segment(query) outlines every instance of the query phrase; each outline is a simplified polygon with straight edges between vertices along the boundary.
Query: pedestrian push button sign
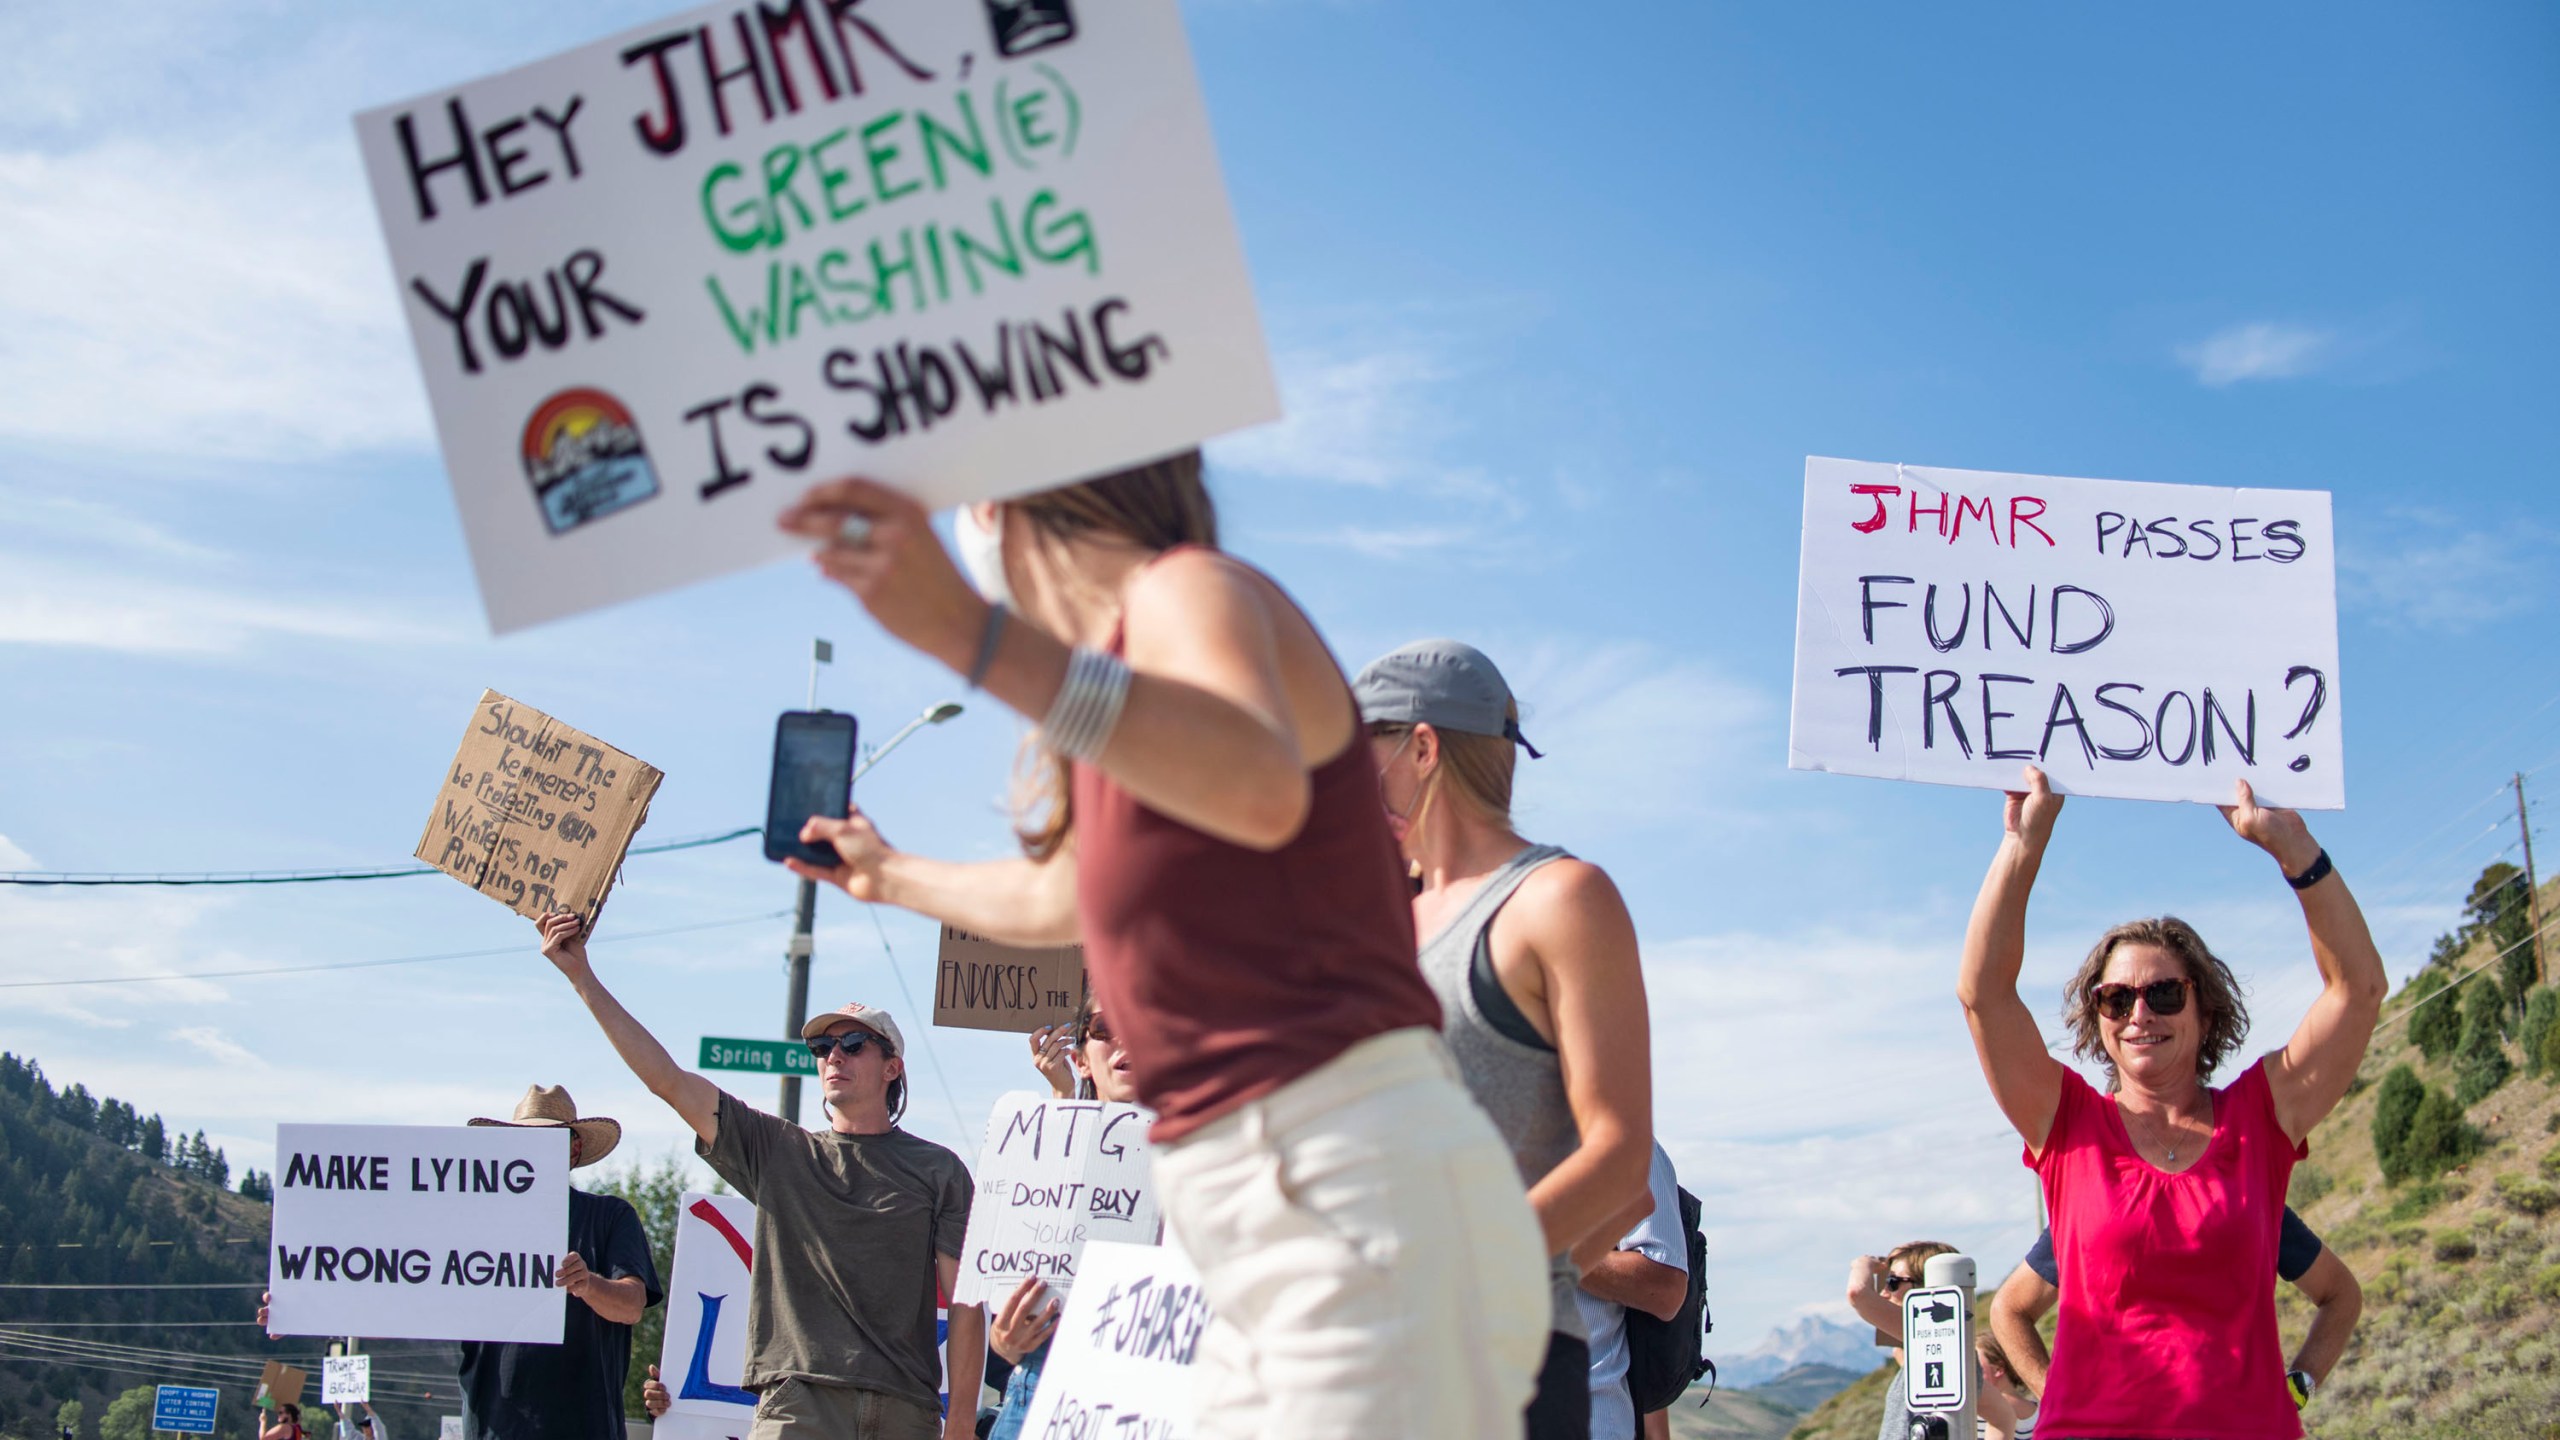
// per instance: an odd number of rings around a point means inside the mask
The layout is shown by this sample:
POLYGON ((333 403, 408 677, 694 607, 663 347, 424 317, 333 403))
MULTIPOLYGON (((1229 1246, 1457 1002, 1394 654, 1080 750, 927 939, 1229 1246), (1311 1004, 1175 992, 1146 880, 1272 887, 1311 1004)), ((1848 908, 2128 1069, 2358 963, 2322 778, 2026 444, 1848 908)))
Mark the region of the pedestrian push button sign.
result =
POLYGON ((1970 1318, 1964 1290, 1954 1287, 1915 1290, 1906 1297, 1903 1313, 1908 1407, 1915 1411, 1948 1411, 1962 1408, 1969 1393, 1974 1364, 1967 1334, 1970 1318))

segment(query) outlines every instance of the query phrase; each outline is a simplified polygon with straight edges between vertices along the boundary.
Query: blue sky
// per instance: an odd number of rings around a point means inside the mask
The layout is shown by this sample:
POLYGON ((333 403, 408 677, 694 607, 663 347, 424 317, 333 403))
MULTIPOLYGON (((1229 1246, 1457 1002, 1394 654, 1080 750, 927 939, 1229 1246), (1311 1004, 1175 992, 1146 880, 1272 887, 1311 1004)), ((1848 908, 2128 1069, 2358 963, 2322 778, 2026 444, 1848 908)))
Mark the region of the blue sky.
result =
MULTIPOLYGON (((1998 829, 1993 796, 1784 770, 1801 461, 1810 453, 2002 470, 2335 492, 2350 809, 2315 820, 2404 976, 2515 827, 2492 794, 2510 772, 2560 760, 2550 656, 2559 226, 2560 18, 2546 7, 1594 6, 1198 1, 1185 7, 1290 418, 1211 447, 1233 543, 1302 596, 1349 663, 1427 633, 1468 637, 1506 665, 1547 758, 1523 776, 1523 826, 1611 868, 1634 906, 1653 987, 1659 1130, 1708 1211, 1719 1342, 1737 1351, 1801 1310, 1832 1306, 1849 1256, 1927 1234, 2006 1258, 2032 1235, 2032 1187, 1974 1069, 1950 992, 1964 911, 1998 829)), ((486 634, 354 152, 352 111, 572 46, 657 13, 652 5, 333 7, 281 1, 0 14, 0 696, 0 868, 151 870, 379 864, 407 856, 472 699, 488 685, 564 716, 669 772, 643 841, 734 828, 758 816, 773 711, 800 703, 810 636, 838 644, 820 694, 880 735, 959 686, 896 648, 801 568, 788 564, 492 641, 486 634)), ((678 1129, 620 1070, 521 922, 445 880, 219 891, 0 892, 0 983, 394 958, 525 942, 518 955, 297 977, 0 989, 0 1043, 265 1162, 276 1121, 448 1122, 502 1110, 538 1079, 631 1126, 628 1155, 671 1152, 678 1129)), ((2195 919, 2254 986, 2258 1049, 2281 1042, 2313 988, 2290 897, 2205 808, 2081 800, 2069 810, 2031 930, 2030 997, 2047 1013, 2076 950, 2114 919, 2171 909, 2195 919)), ((597 946, 608 981, 675 1046, 777 1025, 788 879, 741 846, 633 861, 604 933, 742 923, 597 946)), ((937 854, 998 855, 1015 723, 982 705, 883 764, 863 798, 896 841, 937 854)), ((822 903, 815 994, 908 1008, 930 986, 930 926, 822 903)), ((1009 1038, 936 1033, 913 1122, 967 1150, 992 1097, 1031 1078, 1009 1038)))

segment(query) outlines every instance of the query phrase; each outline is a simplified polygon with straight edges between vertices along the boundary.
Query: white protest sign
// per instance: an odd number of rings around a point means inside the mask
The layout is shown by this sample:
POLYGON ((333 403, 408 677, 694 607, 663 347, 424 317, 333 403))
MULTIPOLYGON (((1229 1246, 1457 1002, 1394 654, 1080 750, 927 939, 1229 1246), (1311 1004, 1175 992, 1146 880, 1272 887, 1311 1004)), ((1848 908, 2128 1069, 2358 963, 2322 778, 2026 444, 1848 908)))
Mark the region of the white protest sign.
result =
POLYGON ((2343 808, 2344 776, 2331 514, 2327 492, 2216 488, 2032 476, 1808 458, 1789 758, 1790 768, 2013 790, 2024 762, 2039 764, 2062 793, 2228 804, 2241 776, 2265 803, 2305 809, 2343 808))
POLYGON ((332 1356, 324 1359, 322 1397, 323 1403, 370 1402, 370 1355, 332 1356))
POLYGON ((1192 1262, 1176 1247, 1097 1242, 1084 1252, 1082 1282, 1068 1299, 1022 1433, 1026 1436, 1143 1436, 1150 1440, 1185 1440, 1192 1434, 1196 1411, 1193 1363, 1212 1315, 1192 1262))
POLYGON ((1061 1292, 1073 1289, 1088 1241, 1153 1244, 1159 1229, 1146 1137, 1153 1116, 1140 1106, 1105 1102, 1057 1100, 1017 1091, 1000 1098, 992 1111, 975 1174, 975 1197, 954 1296, 955 1302, 1000 1305, 1023 1277, 1037 1276, 1061 1292))
POLYGON ((814 480, 865 473, 938 507, 1039 489, 1178 451, 1279 413, 1269 363, 1175 0, 762 0, 707 5, 529 65, 358 115, 357 132, 488 615, 498 633, 792 554, 772 519, 814 480))
POLYGON ((455 1415, 439 1416, 439 1430, 440 1440, 464 1440, 463 1416, 455 1415))
POLYGON ((740 1386, 744 1373, 749 1279, 752 1271, 756 1211, 743 1197, 686 1191, 680 1195, 659 1373, 673 1400, 653 1429, 654 1440, 722 1440, 747 1434, 753 1423, 755 1396, 740 1386))
POLYGON ((568 1248, 568 1132, 555 1128, 369 1126, 280 1124, 270 1254, 271 1330, 279 1334, 562 1343, 566 1295, 555 1286, 555 1265, 568 1248))

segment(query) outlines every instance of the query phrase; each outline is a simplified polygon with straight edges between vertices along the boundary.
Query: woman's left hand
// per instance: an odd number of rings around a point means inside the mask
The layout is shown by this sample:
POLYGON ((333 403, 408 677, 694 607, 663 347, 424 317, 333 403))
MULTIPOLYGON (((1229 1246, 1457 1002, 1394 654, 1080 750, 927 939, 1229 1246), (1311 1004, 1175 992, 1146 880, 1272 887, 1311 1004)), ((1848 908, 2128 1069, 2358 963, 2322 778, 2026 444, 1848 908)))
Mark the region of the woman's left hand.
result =
POLYGON ((2218 808, 2237 834, 2269 853, 2288 877, 2304 873, 2317 859, 2321 849, 2297 811, 2259 805, 2252 788, 2244 778, 2235 781, 2236 803, 2218 808))
POLYGON ((853 592, 877 622, 894 637, 964 673, 970 666, 989 607, 963 577, 932 527, 927 510, 904 492, 864 479, 844 479, 816 484, 778 518, 780 529, 822 542, 814 559, 829 578, 853 592), (843 531, 848 518, 858 516, 869 525, 859 544, 847 542, 843 531))

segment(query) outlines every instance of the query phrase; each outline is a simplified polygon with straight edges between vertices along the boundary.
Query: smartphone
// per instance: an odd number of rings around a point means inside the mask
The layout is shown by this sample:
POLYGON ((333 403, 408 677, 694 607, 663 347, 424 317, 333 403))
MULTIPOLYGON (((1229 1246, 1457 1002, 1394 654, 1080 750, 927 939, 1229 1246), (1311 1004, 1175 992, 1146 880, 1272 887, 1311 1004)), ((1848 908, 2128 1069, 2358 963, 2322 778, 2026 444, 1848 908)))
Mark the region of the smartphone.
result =
POLYGON ((763 843, 765 857, 776 862, 793 857, 815 865, 834 867, 840 859, 832 845, 803 843, 798 836, 807 820, 814 816, 841 818, 846 815, 853 772, 858 723, 854 715, 829 711, 781 713, 777 721, 763 843))

